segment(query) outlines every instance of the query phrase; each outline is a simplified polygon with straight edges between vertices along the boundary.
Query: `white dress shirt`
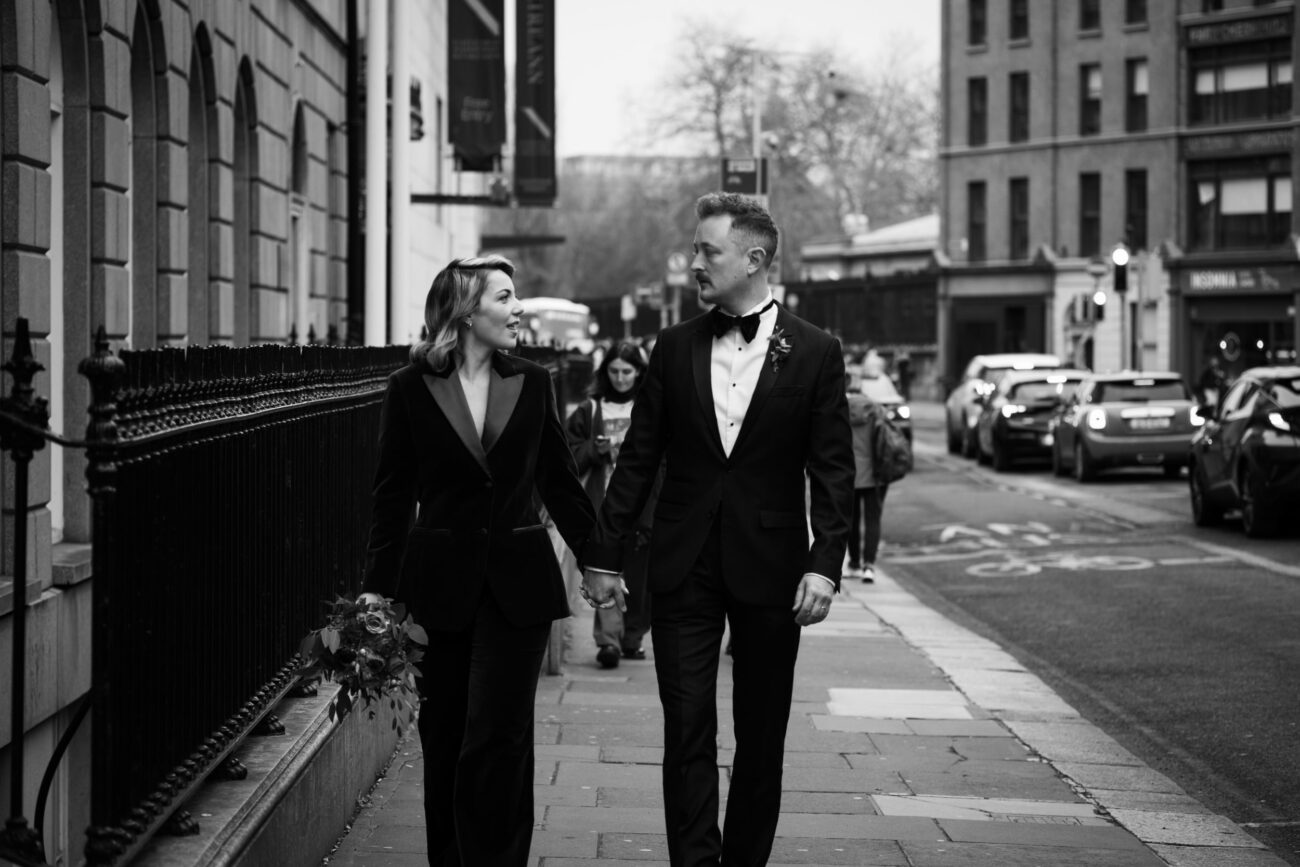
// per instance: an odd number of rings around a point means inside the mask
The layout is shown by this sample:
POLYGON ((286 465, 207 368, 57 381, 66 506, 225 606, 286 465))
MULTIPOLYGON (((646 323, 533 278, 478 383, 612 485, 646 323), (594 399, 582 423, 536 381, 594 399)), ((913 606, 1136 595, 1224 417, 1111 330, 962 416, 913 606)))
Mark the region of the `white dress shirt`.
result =
MULTIPOLYGON (((762 367, 767 355, 768 341, 774 330, 778 311, 775 304, 760 315, 759 323, 753 342, 746 342, 738 326, 721 336, 714 338, 711 356, 711 381, 716 421, 724 452, 730 456, 758 382, 762 367)), ((767 297, 749 310, 744 315, 755 313, 773 300, 770 292, 767 297)))

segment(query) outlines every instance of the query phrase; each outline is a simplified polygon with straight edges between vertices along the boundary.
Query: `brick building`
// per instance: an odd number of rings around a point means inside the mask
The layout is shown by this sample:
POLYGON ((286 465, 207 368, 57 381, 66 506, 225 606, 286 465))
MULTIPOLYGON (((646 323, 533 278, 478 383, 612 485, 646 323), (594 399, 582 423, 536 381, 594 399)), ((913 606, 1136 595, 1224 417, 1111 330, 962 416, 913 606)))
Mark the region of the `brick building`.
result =
POLYGON ((1295 52, 1295 3, 1251 0, 1073 0, 1041 5, 1022 0, 964 0, 943 5, 942 208, 939 338, 945 372, 951 377, 972 353, 1044 349, 1102 370, 1130 366, 1170 368, 1195 376, 1208 352, 1220 351, 1234 370, 1252 361, 1293 359, 1296 346, 1296 295, 1300 282, 1291 198, 1295 105, 1290 73, 1295 52), (1115 296, 1109 255, 1122 242, 1134 252, 1126 295, 1115 296))
MULTIPOLYGON (((52 430, 78 439, 86 427, 89 393, 76 364, 91 352, 92 332, 103 324, 116 348, 325 340, 360 341, 358 293, 348 291, 360 253, 350 225, 349 127, 364 136, 359 109, 349 125, 349 62, 356 63, 375 7, 347 0, 9 0, 0 4, 0 311, 8 358, 17 317, 28 319, 41 365, 35 391, 50 400, 52 430)), ((90 680, 90 510, 81 451, 47 446, 33 460, 28 501, 28 633, 24 802, 20 810, 9 803, 9 784, 0 786, 0 812, 31 818, 42 773, 90 680)), ((439 192, 455 183, 444 170, 447 2, 398 3, 392 29, 408 40, 407 67, 426 134, 407 145, 410 191, 439 192)), ((479 215, 472 208, 412 208, 405 286, 390 288, 389 341, 399 343, 418 333, 423 297, 435 270, 453 255, 477 252, 479 215)), ((79 729, 55 775, 43 824, 51 864, 76 863, 86 825, 87 734, 79 729)), ((14 575, 12 464, 5 455, 0 467, 4 483, 3 576, 14 575)), ((6 576, 0 586, 0 680, 9 677, 14 582, 6 576)), ((0 779, 9 779, 10 695, 0 688, 0 779)), ((364 107, 364 78, 356 76, 353 107, 364 107)), ((458 191, 478 192, 477 176, 458 191)))

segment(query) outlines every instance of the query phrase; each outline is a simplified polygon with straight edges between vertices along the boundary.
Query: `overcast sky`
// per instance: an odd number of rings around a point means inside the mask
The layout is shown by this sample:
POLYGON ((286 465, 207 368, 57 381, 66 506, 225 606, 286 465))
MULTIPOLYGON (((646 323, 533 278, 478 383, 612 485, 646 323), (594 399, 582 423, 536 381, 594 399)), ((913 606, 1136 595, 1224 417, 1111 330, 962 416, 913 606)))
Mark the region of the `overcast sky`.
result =
POLYGON ((557 98, 557 150, 560 158, 577 155, 645 153, 636 140, 636 108, 668 74, 674 42, 688 22, 707 22, 760 42, 795 51, 835 48, 856 60, 865 69, 873 68, 872 58, 904 40, 916 53, 918 64, 938 70, 941 0, 557 0, 556 60, 557 98))

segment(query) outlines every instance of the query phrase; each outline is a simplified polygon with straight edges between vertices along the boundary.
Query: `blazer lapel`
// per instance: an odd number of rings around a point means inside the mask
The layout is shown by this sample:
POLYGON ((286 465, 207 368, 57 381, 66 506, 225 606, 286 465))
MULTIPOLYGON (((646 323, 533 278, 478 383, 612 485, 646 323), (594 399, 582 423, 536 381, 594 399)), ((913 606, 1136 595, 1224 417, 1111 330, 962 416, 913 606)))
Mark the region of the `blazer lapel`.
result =
POLYGON ((524 378, 505 355, 497 354, 493 359, 487 411, 482 442, 484 452, 490 452, 510 419, 518 402, 522 389, 524 378))
MULTIPOLYGON (((771 361, 767 356, 769 347, 763 347, 764 357, 759 377, 732 450, 732 456, 741 447, 757 423, 757 419, 779 376, 779 371, 774 370, 771 361)), ((774 329, 782 329, 788 324, 787 319, 788 315, 783 307, 778 306, 778 311, 774 329)), ((791 343, 792 353, 798 349, 791 343)), ((782 363, 782 370, 787 361, 782 363)))
POLYGON ((712 391, 711 363, 713 335, 708 325, 708 318, 703 315, 700 319, 700 325, 691 341, 691 365, 697 396, 703 415, 704 426, 709 433, 709 439, 721 453, 723 447, 717 427, 715 406, 712 391))
POLYGON ((485 472, 490 473, 485 449, 477 434, 465 395, 453 367, 450 373, 444 375, 424 374, 423 379, 430 393, 463 444, 485 472))

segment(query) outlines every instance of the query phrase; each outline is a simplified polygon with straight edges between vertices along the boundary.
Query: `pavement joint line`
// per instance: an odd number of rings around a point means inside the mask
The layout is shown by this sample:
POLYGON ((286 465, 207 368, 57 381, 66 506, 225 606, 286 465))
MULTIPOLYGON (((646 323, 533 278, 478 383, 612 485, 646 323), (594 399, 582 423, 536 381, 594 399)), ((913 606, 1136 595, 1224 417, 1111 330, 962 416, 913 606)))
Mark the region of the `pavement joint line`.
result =
MULTIPOLYGON (((1071 707, 1035 675, 1022 671, 1007 671, 1016 681, 1014 688, 1022 688, 1026 676, 1042 685, 1035 693, 1044 698, 1052 696, 1069 714, 1044 724, 1012 720, 1002 710, 988 708, 963 687, 963 670, 954 666, 952 636, 963 636, 970 631, 928 606, 899 585, 884 571, 878 568, 875 585, 848 588, 847 595, 875 615, 903 641, 926 656, 975 707, 988 711, 994 721, 1006 728, 1036 756, 1053 768, 1078 794, 1156 853, 1155 846, 1185 847, 1199 851, 1210 849, 1267 851, 1263 844, 1248 835, 1244 828, 1187 796, 1202 812, 1132 809, 1103 793, 1099 795, 1061 766, 1074 765, 1074 769, 1109 768, 1137 773, 1182 792, 1177 785, 1146 765, 1071 707), (1091 730, 1089 741, 1103 749, 1102 755, 1111 754, 1111 761, 1088 761, 1088 756, 1060 755, 1060 746, 1047 739, 1051 731, 1064 725, 1080 733, 1091 730), (890 602, 882 605, 872 604, 876 589, 887 592, 890 602), (939 632, 949 635, 934 648, 939 632)), ((1191 867, 1211 862, 1175 860, 1156 852, 1171 865, 1191 867)), ((1211 553, 1232 555, 1237 552, 1216 546, 1211 553)), ((998 671, 980 667, 978 674, 1000 676, 998 671)), ((1285 574, 1300 576, 1300 570, 1284 566, 1285 574)), ((980 638, 975 646, 997 645, 980 638)))

